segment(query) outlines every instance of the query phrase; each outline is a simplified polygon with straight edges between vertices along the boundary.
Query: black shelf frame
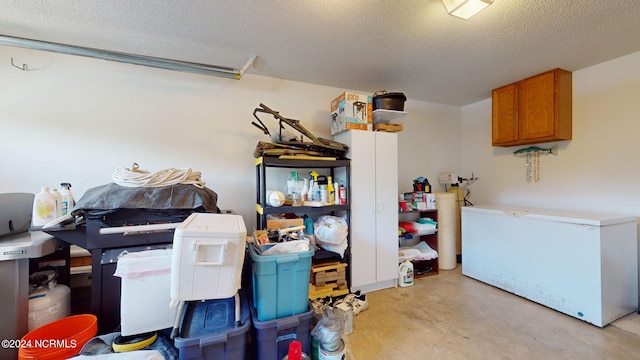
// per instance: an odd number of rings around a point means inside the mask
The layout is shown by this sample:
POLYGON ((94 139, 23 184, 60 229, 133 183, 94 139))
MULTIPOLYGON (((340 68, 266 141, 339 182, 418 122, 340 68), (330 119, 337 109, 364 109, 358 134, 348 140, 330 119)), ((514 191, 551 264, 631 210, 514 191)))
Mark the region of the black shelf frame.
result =
MULTIPOLYGON (((346 215, 347 226, 350 227, 350 210, 351 198, 350 194, 351 164, 351 160, 347 159, 326 160, 324 159, 293 159, 289 158, 283 159, 276 157, 263 156, 256 159, 255 163, 256 169, 256 229, 265 229, 267 215, 272 214, 319 214, 332 215, 336 216, 338 212, 345 213, 346 215), (267 185, 266 184, 266 168, 313 169, 328 169, 333 179, 335 179, 335 169, 344 168, 345 172, 346 204, 342 205, 310 206, 286 206, 274 207, 267 205, 266 200, 267 185)), ((348 245, 343 259, 340 255, 329 251, 323 250, 316 251, 313 257, 314 262, 333 261, 345 262, 350 266, 347 266, 347 284, 350 288, 351 280, 351 273, 350 269, 351 259, 351 246, 350 233, 347 237, 348 245)))

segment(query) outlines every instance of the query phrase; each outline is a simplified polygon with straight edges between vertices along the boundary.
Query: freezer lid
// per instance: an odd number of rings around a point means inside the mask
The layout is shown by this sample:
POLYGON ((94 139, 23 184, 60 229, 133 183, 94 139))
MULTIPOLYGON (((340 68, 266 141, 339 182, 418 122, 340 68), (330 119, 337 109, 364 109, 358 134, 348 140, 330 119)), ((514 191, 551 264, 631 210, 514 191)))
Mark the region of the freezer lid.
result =
POLYGON ((462 213, 473 213, 504 214, 510 216, 525 216, 529 219, 535 219, 581 225, 602 226, 607 226, 633 222, 637 222, 637 217, 626 215, 596 212, 533 208, 517 206, 499 205, 481 205, 483 206, 462 207, 462 213))

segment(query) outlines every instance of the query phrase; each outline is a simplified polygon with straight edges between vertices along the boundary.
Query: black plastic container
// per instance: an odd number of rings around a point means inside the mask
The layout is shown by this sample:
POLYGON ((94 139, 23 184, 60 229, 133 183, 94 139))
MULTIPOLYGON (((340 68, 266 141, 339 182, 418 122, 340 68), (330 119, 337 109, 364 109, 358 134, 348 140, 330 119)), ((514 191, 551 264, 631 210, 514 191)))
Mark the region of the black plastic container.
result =
POLYGON ((379 95, 373 97, 373 110, 381 109, 390 110, 400 111, 404 111, 404 104, 406 100, 406 96, 402 93, 389 93, 385 94, 379 95))

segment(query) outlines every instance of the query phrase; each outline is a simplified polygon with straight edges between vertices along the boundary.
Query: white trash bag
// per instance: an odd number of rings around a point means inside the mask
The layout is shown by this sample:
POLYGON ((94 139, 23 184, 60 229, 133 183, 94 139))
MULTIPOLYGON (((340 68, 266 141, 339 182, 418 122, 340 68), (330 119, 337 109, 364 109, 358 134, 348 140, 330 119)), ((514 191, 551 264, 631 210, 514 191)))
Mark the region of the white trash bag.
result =
POLYGON ((347 247, 348 226, 344 218, 327 215, 325 216, 321 216, 314 224, 314 232, 316 239, 316 245, 325 250, 337 253, 344 257, 344 253, 347 247))

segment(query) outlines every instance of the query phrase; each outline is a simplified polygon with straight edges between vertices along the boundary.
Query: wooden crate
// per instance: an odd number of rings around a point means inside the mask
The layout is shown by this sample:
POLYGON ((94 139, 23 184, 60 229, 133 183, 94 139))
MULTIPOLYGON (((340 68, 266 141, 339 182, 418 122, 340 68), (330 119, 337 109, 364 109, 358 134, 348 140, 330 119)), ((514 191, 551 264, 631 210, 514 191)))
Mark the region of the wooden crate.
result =
POLYGON ((349 292, 346 280, 346 263, 332 262, 334 263, 325 263, 313 266, 311 270, 311 279, 309 295, 310 300, 329 296, 337 296, 349 294, 349 292))

